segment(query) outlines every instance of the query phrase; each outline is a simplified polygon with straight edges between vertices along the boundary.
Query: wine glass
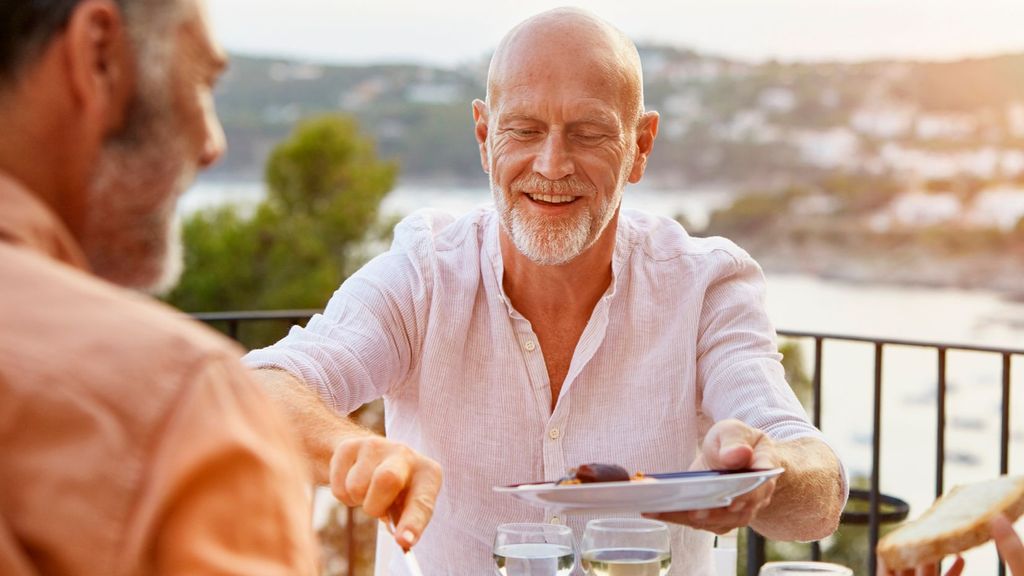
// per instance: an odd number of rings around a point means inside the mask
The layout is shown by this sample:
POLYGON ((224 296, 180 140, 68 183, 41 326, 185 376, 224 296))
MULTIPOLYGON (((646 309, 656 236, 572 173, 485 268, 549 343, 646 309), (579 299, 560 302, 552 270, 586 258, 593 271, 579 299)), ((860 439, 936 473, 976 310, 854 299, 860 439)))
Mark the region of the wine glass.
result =
POLYGON ((785 576, 789 575, 816 576, 853 576, 853 571, 849 568, 836 564, 823 562, 795 561, 793 562, 785 561, 783 562, 770 562, 763 565, 760 570, 759 576, 785 576))
POLYGON ((665 576, 671 565, 670 533, 667 524, 653 520, 616 518, 592 520, 587 523, 581 545, 582 553, 582 564, 589 576, 665 576))
POLYGON ((575 566, 575 557, 572 531, 568 526, 539 523, 511 523, 498 525, 493 548, 493 557, 499 573, 503 576, 568 576, 575 566))

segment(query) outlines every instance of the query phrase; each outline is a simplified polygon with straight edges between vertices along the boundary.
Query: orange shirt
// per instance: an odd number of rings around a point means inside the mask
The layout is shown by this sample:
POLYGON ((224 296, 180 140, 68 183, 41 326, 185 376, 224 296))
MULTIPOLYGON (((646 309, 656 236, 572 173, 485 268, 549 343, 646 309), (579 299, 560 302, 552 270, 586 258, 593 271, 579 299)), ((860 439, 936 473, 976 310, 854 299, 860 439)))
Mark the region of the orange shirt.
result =
POLYGON ((0 172, 0 575, 13 576, 28 574, 93 575, 189 574, 286 575, 315 573, 315 548, 311 525, 307 473, 283 419, 236 361, 242 351, 224 338, 147 297, 111 285, 89 274, 82 253, 58 219, 43 203, 0 172))

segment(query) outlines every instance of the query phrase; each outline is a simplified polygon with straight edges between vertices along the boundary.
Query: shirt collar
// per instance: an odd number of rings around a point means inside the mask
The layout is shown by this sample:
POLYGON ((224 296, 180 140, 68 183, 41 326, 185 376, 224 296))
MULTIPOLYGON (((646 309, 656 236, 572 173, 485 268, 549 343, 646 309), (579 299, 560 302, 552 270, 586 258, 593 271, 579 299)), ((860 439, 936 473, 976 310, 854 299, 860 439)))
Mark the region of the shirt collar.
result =
POLYGON ((67 228, 47 205, 10 176, 0 170, 0 212, 4 215, 0 222, 0 242, 26 248, 79 269, 88 271, 89 267, 83 252, 67 228))
POLYGON ((495 208, 488 211, 489 218, 485 226, 484 243, 484 248, 493 273, 497 289, 497 293, 509 311, 510 315, 517 315, 504 289, 503 282, 504 270, 499 238, 500 230, 500 215, 495 208))

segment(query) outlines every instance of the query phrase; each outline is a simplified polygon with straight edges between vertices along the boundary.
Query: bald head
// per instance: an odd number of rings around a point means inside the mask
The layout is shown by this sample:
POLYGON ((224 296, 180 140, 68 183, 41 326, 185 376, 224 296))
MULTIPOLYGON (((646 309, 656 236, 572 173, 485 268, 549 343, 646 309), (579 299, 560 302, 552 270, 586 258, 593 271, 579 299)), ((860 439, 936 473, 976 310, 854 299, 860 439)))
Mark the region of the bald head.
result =
POLYGON ((625 119, 638 120, 643 110, 643 85, 640 58, 634 43, 620 31, 603 20, 588 12, 574 8, 559 8, 533 16, 513 28, 500 42, 492 58, 488 72, 487 91, 487 103, 492 109, 497 106, 502 95, 508 90, 520 87, 543 75, 558 74, 560 70, 585 68, 592 72, 595 82, 600 82, 607 91, 618 94, 626 112, 625 119))
POLYGON ((474 133, 478 142, 482 169, 488 174, 502 224, 503 255, 525 266, 563 266, 586 254, 598 270, 610 265, 618 211, 625 186, 641 180, 658 131, 658 113, 643 110, 642 78, 639 54, 630 40, 603 20, 581 10, 564 8, 542 13, 518 25, 501 40, 489 69, 486 101, 473 101, 474 133))

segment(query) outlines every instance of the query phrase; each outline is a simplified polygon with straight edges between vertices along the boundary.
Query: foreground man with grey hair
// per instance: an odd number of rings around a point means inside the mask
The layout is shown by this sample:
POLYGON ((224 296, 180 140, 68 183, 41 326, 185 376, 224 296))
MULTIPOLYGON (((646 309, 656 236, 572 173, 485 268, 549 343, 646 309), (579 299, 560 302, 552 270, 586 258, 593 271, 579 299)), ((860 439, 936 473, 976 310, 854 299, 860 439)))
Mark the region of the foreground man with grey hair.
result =
POLYGON ((172 221, 176 200, 196 171, 214 162, 224 151, 223 133, 212 108, 211 90, 226 61, 210 35, 203 0, 6 0, 0 13, 0 399, 0 573, 5 576, 186 574, 295 575, 316 573, 305 469, 284 421, 236 359, 242 351, 223 338, 146 297, 115 285, 148 290, 171 284, 180 265, 172 221))
MULTIPOLYGON (((343 283, 322 313, 269 349, 251 352, 246 360, 288 408, 312 459, 343 503, 374 502, 365 507, 383 516, 399 495, 436 481, 432 475, 415 476, 420 453, 441 463, 446 478, 431 522, 415 547, 426 574, 492 574, 491 542, 501 522, 567 522, 580 536, 588 516, 565 516, 492 493, 492 486, 562 478, 571 467, 588 462, 618 463, 631 471, 663 472, 697 468, 786 468, 785 473, 722 509, 656 515, 673 523, 672 575, 711 575, 711 533, 749 525, 770 538, 812 540, 834 531, 847 493, 841 466, 788 388, 763 303, 764 281, 758 265, 726 239, 693 239, 671 219, 619 210, 625 186, 641 180, 658 131, 658 114, 644 110, 640 61, 634 44, 608 24, 582 11, 561 8, 527 20, 504 37, 490 63, 486 101, 474 101, 473 113, 482 166, 489 175, 496 206, 456 219, 430 212, 414 213, 396 228, 394 246, 343 283), (388 439, 373 438, 340 416, 381 395, 385 399, 388 439)), ((377 573, 404 574, 397 562, 377 573)))

